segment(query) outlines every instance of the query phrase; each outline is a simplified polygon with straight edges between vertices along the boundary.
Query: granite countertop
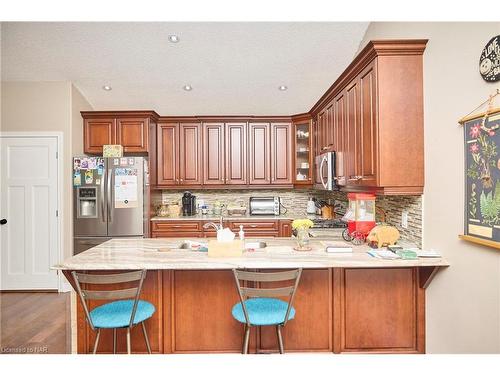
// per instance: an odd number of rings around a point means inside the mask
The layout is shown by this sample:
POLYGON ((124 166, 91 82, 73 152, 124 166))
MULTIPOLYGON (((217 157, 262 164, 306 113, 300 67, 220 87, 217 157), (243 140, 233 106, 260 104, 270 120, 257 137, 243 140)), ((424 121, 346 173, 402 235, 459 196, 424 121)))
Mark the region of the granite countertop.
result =
MULTIPOLYGON (((431 266, 449 266, 444 258, 420 258, 416 260, 386 260, 374 258, 366 253, 369 248, 365 245, 353 247, 354 252, 350 254, 331 254, 324 251, 325 244, 333 241, 310 240, 312 250, 307 252, 298 252, 292 249, 296 243, 294 239, 270 238, 261 239, 267 242, 267 248, 245 253, 240 257, 228 258, 209 258, 207 253, 190 250, 178 249, 172 249, 168 251, 157 251, 163 248, 170 248, 183 242, 183 238, 153 239, 113 239, 65 260, 51 269, 60 270, 119 270, 142 269, 158 270, 163 269, 192 270, 247 268, 247 269, 294 268, 299 267, 312 269, 317 268, 377 268, 431 266)), ((193 241, 206 242, 208 239, 192 239, 193 241)), ((255 242, 259 239, 248 239, 247 242, 255 242)))
MULTIPOLYGON (((243 215, 227 215, 227 214, 223 216, 224 221, 239 220, 293 220, 298 217, 305 218, 305 217, 312 218, 316 218, 321 216, 307 216, 305 215, 301 216, 297 215, 293 216, 289 215, 251 215, 247 214, 243 215)), ((210 214, 204 215, 199 214, 191 216, 167 217, 155 216, 151 218, 151 221, 164 221, 187 220, 198 220, 217 221, 220 219, 220 215, 216 215, 210 214)))

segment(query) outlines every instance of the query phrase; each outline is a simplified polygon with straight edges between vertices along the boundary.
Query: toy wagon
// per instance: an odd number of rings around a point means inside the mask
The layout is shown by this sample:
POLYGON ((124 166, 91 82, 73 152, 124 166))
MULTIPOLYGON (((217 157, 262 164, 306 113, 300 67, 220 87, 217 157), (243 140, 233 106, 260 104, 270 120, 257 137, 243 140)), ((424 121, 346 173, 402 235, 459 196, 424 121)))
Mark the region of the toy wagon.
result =
POLYGON ((369 233, 376 226, 375 217, 375 195, 364 193, 349 193, 348 196, 349 204, 346 213, 342 219, 347 223, 347 228, 343 231, 342 236, 344 240, 352 242, 355 245, 360 245, 364 243, 369 233))

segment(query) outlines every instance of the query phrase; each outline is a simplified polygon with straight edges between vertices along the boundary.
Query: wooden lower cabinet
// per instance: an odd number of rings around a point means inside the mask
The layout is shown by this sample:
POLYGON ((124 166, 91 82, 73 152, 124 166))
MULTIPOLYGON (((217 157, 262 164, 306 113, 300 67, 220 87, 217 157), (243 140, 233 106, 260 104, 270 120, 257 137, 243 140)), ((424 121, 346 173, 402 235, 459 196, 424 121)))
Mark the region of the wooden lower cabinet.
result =
POLYGON ((173 271, 172 282, 172 320, 171 327, 173 333, 170 338, 173 353, 216 352, 240 352, 242 344, 242 325, 232 318, 231 311, 234 304, 238 302, 238 295, 232 271, 228 270, 214 271, 173 271))
MULTIPOLYGON (((296 318, 288 322, 283 330, 285 352, 382 353, 425 353, 425 290, 420 285, 418 268, 347 268, 324 269, 304 269, 294 303, 296 318)), ((148 272, 141 297, 155 305, 156 311, 153 317, 146 322, 153 353, 240 353, 243 339, 243 325, 233 319, 231 309, 239 300, 233 276, 231 270, 159 270, 148 272)), ((279 351, 274 327, 252 328, 250 339, 250 353, 279 351)), ((87 324, 82 306, 78 300, 77 305, 78 353, 91 353, 95 336, 87 324)), ((136 353, 144 353, 146 349, 140 327, 132 330, 132 350, 136 353)), ((110 353, 112 349, 112 330, 103 330, 98 353, 110 353)), ((118 352, 125 352, 125 332, 118 333, 118 352)), ((91 308, 104 302, 92 302, 91 308)))
MULTIPOLYGON (((185 238, 193 237, 197 238, 204 237, 216 237, 216 233, 213 227, 203 228, 203 225, 207 222, 217 222, 217 220, 205 220, 201 221, 197 220, 156 220, 151 222, 151 237, 156 238, 167 237, 174 238, 182 237, 185 238)), ((224 221, 224 226, 230 229, 237 235, 242 224, 246 238, 279 237, 290 237, 292 233, 291 220, 264 220, 260 221, 254 220, 234 219, 236 220, 224 221)))
MULTIPOLYGON (((287 323, 283 330, 283 336, 285 351, 320 351, 331 352, 333 348, 332 313, 332 269, 319 269, 317 270, 303 270, 293 305, 296 310, 296 314, 295 318, 287 323)), ((276 327, 262 327, 259 329, 260 333, 258 351, 267 352, 265 351, 278 352, 278 345, 275 328, 276 327)), ((272 284, 262 286, 264 287, 275 287, 277 283, 272 284)))
POLYGON ((337 302, 340 306, 340 352, 420 352, 424 350, 422 341, 419 332, 423 335, 424 327, 423 305, 424 301, 423 289, 419 289, 417 279, 417 268, 395 268, 391 269, 346 269, 341 277, 340 284, 340 297, 337 302))
MULTIPOLYGON (((153 304, 156 308, 156 312, 151 318, 146 321, 146 326, 151 347, 153 353, 164 353, 163 336, 164 332, 163 327, 163 288, 162 271, 151 270, 147 272, 146 278, 144 282, 140 298, 153 304)), ((95 338, 95 334, 90 328, 86 320, 84 311, 79 299, 77 302, 77 349, 78 353, 92 353, 95 338)), ((147 353, 147 349, 141 327, 136 325, 131 332, 131 349, 133 353, 147 353)), ((102 329, 98 349, 98 353, 113 353, 113 340, 112 329, 102 329)), ((126 329, 117 329, 117 353, 126 353, 126 329)), ((117 285, 94 285, 89 289, 100 290, 110 290, 117 285)), ((110 301, 102 300, 98 300, 89 302, 89 310, 110 301)), ((95 273, 105 274, 106 273, 117 273, 116 271, 96 272, 95 273)), ((137 284, 129 283, 131 288, 137 284)), ((121 284, 120 287, 125 289, 125 284, 121 284)))

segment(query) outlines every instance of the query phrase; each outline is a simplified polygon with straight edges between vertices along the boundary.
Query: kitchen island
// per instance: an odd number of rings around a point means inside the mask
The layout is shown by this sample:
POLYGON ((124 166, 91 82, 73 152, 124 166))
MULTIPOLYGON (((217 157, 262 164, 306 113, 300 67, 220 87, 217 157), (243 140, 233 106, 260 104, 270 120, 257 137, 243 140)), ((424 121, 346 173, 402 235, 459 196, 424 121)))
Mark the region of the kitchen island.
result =
MULTIPOLYGON (((295 319, 289 322, 284 329, 285 351, 290 352, 296 351, 341 353, 348 352, 425 353, 425 290, 437 271, 449 265, 443 258, 420 258, 416 260, 383 260, 368 256, 366 246, 355 247, 353 254, 329 254, 324 251, 324 241, 311 240, 312 252, 297 252, 293 250, 295 240, 266 238, 267 248, 245 253, 239 258, 209 258, 206 253, 178 248, 184 239, 113 239, 66 260, 54 268, 62 271, 72 284, 71 271, 75 270, 96 273, 115 273, 123 270, 148 269, 141 298, 155 304, 156 312, 146 323, 153 352, 168 353, 241 352, 243 326, 231 317, 231 308, 239 300, 231 268, 256 269, 260 271, 296 268, 300 267, 304 269, 294 303, 297 313, 295 319)), ((249 352, 277 352, 277 343, 273 327, 252 328, 249 352)), ((86 323, 82 306, 77 302, 77 353, 90 353, 95 335, 86 323)), ((132 352, 147 352, 139 327, 132 330, 132 352)), ((103 331, 98 352, 112 352, 112 333, 103 331)), ((125 336, 118 334, 118 351, 125 351, 125 336)), ((106 301, 91 301, 92 308, 106 301)))

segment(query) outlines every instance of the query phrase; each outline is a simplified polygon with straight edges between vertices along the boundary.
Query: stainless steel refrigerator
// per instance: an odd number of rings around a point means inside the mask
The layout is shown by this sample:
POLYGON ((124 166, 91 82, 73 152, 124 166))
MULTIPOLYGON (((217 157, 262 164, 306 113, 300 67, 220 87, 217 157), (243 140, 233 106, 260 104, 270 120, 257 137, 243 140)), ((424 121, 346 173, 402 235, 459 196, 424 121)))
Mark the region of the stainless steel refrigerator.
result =
POLYGON ((132 157, 110 158, 81 156, 73 158, 74 216, 74 254, 77 254, 112 238, 119 237, 144 237, 147 232, 147 223, 145 219, 145 208, 147 204, 144 193, 148 182, 147 159, 143 157, 132 157))

